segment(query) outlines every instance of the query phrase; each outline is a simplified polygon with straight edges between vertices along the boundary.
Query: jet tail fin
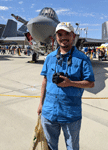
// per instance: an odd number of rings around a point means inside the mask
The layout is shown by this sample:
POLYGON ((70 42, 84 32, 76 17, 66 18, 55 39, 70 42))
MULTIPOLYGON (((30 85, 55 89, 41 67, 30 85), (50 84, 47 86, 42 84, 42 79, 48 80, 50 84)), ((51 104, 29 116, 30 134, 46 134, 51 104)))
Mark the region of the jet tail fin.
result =
POLYGON ((26 25, 22 25, 18 30, 23 32, 27 32, 27 26, 26 25))
POLYGON ((0 37, 1 39, 5 26, 4 24, 0 24, 0 37))
POLYGON ((2 37, 16 37, 17 35, 17 22, 14 21, 10 19, 8 19, 7 24, 4 29, 3 34, 2 32, 2 37))

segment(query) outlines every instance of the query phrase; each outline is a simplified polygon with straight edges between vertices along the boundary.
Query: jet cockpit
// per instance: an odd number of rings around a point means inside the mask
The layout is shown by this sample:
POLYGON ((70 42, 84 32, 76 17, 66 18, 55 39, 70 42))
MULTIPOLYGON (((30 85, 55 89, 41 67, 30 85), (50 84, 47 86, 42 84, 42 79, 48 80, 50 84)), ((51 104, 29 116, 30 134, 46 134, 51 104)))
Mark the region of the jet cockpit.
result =
POLYGON ((43 16, 53 19, 55 21, 59 22, 58 17, 56 13, 52 8, 46 7, 44 8, 40 11, 39 16, 43 16))
POLYGON ((47 43, 47 44, 51 43, 51 41, 50 37, 54 37, 55 31, 55 29, 57 25, 60 21, 59 21, 56 13, 52 8, 46 7, 44 8, 43 8, 40 12, 38 16, 32 19, 28 22, 27 27, 30 33, 34 40, 34 41, 38 42, 47 43))

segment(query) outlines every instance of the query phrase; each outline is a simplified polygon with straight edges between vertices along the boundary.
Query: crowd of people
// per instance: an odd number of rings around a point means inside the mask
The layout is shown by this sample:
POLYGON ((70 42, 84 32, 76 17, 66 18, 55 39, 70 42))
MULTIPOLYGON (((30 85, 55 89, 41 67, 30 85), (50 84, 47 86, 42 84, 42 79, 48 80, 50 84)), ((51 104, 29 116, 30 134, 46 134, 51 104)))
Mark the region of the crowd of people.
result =
MULTIPOLYGON (((98 57, 99 62, 101 59, 102 61, 107 60, 107 51, 104 47, 102 48, 89 47, 85 47, 84 50, 84 52, 90 59, 98 57)), ((32 52, 30 46, 26 46, 28 47, 25 49, 24 49, 20 46, 0 46, 0 53, 4 55, 4 54, 8 53, 6 54, 12 54, 13 55, 17 53, 20 57, 23 50, 24 52, 24 54, 30 56, 31 53, 32 55, 32 52)))
POLYGON ((107 60, 107 52, 103 47, 102 49, 98 49, 98 59, 101 60, 107 60))
POLYGON ((99 62, 101 59, 102 61, 107 60, 107 51, 104 47, 102 48, 98 48, 96 49, 95 47, 91 48, 92 47, 86 47, 84 50, 85 53, 90 59, 98 57, 99 62))
POLYGON ((24 52, 24 54, 30 56, 31 52, 30 50, 30 46, 29 46, 25 49, 24 49, 20 46, 0 46, 0 53, 4 55, 5 54, 12 54, 13 55, 18 54, 20 57, 23 50, 24 52))
POLYGON ((18 46, 0 46, 0 50, 1 54, 7 54, 5 53, 10 54, 14 54, 12 55, 16 54, 17 51, 18 55, 20 55, 21 49, 21 47, 20 46, 16 47, 18 46), (20 50, 20 51, 19 52, 19 50, 20 50))

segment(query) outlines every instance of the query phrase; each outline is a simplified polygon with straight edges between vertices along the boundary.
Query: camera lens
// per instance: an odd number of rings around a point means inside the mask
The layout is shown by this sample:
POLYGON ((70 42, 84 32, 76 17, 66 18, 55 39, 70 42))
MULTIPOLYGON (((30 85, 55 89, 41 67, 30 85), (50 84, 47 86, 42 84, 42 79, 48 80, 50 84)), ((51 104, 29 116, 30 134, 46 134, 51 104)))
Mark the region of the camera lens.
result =
POLYGON ((64 76, 64 73, 62 72, 58 73, 53 74, 52 82, 56 84, 63 82, 64 79, 59 77, 60 75, 64 76))

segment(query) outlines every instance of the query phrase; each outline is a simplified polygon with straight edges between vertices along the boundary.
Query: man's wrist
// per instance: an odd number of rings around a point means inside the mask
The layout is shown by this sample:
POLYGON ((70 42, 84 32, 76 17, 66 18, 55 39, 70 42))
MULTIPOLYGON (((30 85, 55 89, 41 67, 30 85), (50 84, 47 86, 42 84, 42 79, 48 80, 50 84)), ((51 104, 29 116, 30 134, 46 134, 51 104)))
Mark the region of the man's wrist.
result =
POLYGON ((68 82, 68 87, 73 85, 73 81, 70 80, 69 84, 68 82))

